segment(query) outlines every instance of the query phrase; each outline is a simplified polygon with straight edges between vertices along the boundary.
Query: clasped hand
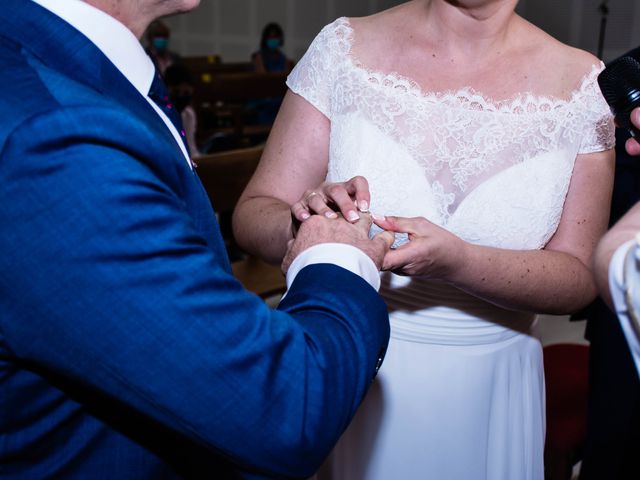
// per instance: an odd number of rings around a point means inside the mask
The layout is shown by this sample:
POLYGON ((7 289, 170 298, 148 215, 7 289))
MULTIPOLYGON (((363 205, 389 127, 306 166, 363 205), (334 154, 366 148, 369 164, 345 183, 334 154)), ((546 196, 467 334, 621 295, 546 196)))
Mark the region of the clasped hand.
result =
MULTIPOLYGON (((410 241, 393 250, 387 248, 379 268, 403 275, 417 275, 446 280, 464 267, 468 244, 453 234, 422 217, 411 218, 371 215, 373 222, 385 231, 384 242, 393 241, 393 233, 407 233, 410 241)), ((342 217, 366 229, 366 235, 371 225, 371 220, 367 223, 362 220, 363 213, 369 209, 370 195, 368 183, 364 177, 358 176, 345 182, 331 183, 326 182, 312 190, 307 190, 298 202, 291 207, 294 223, 299 222, 303 225, 313 219, 322 218, 326 221, 342 217)))
POLYGON ((379 271, 382 267, 384 259, 394 240, 393 234, 389 232, 383 232, 370 239, 368 234, 372 224, 371 214, 359 214, 357 221, 350 223, 341 218, 331 218, 321 215, 311 215, 298 228, 295 238, 289 241, 286 253, 282 263, 282 270, 286 273, 294 259, 305 250, 315 245, 323 243, 342 243, 351 245, 360 249, 371 258, 379 271))

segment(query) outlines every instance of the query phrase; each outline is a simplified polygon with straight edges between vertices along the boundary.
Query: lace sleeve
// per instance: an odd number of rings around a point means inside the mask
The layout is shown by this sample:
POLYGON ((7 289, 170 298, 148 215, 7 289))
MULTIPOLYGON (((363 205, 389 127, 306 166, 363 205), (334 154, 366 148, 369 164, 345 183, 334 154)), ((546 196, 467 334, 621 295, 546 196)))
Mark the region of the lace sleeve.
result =
POLYGON ((584 124, 584 135, 578 153, 583 154, 593 153, 608 150, 615 147, 615 128, 611 112, 599 89, 597 82, 597 75, 590 75, 589 80, 584 86, 583 90, 584 124))
POLYGON ((303 97, 328 118, 331 118, 331 96, 333 84, 334 72, 336 65, 335 31, 338 21, 324 27, 313 41, 305 54, 297 64, 287 79, 287 85, 291 91, 303 97))

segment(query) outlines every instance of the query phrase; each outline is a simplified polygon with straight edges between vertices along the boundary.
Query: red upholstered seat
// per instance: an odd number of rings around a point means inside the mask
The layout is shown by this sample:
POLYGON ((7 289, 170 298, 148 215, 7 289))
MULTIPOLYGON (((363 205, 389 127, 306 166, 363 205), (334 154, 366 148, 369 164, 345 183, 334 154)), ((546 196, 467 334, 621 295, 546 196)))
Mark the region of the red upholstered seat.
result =
POLYGON ((544 369, 545 373, 547 426, 545 448, 545 480, 570 480, 573 466, 579 461, 586 434, 588 382, 588 346, 576 344, 557 344, 544 347, 544 369))

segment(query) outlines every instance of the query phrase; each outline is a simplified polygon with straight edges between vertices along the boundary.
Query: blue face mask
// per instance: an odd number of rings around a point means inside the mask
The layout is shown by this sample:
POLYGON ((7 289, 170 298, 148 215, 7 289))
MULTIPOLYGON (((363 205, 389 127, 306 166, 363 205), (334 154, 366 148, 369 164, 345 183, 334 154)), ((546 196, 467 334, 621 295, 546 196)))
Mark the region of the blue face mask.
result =
POLYGON ((274 50, 278 49, 281 45, 281 40, 278 38, 270 38, 266 40, 266 45, 268 49, 274 50))
POLYGON ((165 37, 156 37, 152 39, 152 43, 154 47, 157 51, 166 51, 168 47, 169 40, 165 37))

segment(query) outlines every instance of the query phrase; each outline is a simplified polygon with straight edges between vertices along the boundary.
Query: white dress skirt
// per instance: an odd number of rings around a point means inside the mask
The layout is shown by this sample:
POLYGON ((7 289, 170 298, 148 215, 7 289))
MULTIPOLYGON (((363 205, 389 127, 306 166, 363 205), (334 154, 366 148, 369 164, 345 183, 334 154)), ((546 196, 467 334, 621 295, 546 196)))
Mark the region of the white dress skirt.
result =
MULTIPOLYGON (((541 343, 529 333, 533 320, 532 315, 505 311, 443 284, 413 281, 417 285, 394 289, 387 286, 383 290, 391 309, 392 334, 385 361, 362 406, 329 459, 317 475, 318 479, 366 480, 413 479, 452 480, 497 479, 530 480, 543 478, 544 408, 544 386, 541 343), (393 310, 417 292, 421 291, 421 311, 393 310), (437 303, 425 308, 427 292, 437 303), (511 328, 503 327, 507 321, 511 328)), ((398 282, 407 280, 395 277, 398 282)))

